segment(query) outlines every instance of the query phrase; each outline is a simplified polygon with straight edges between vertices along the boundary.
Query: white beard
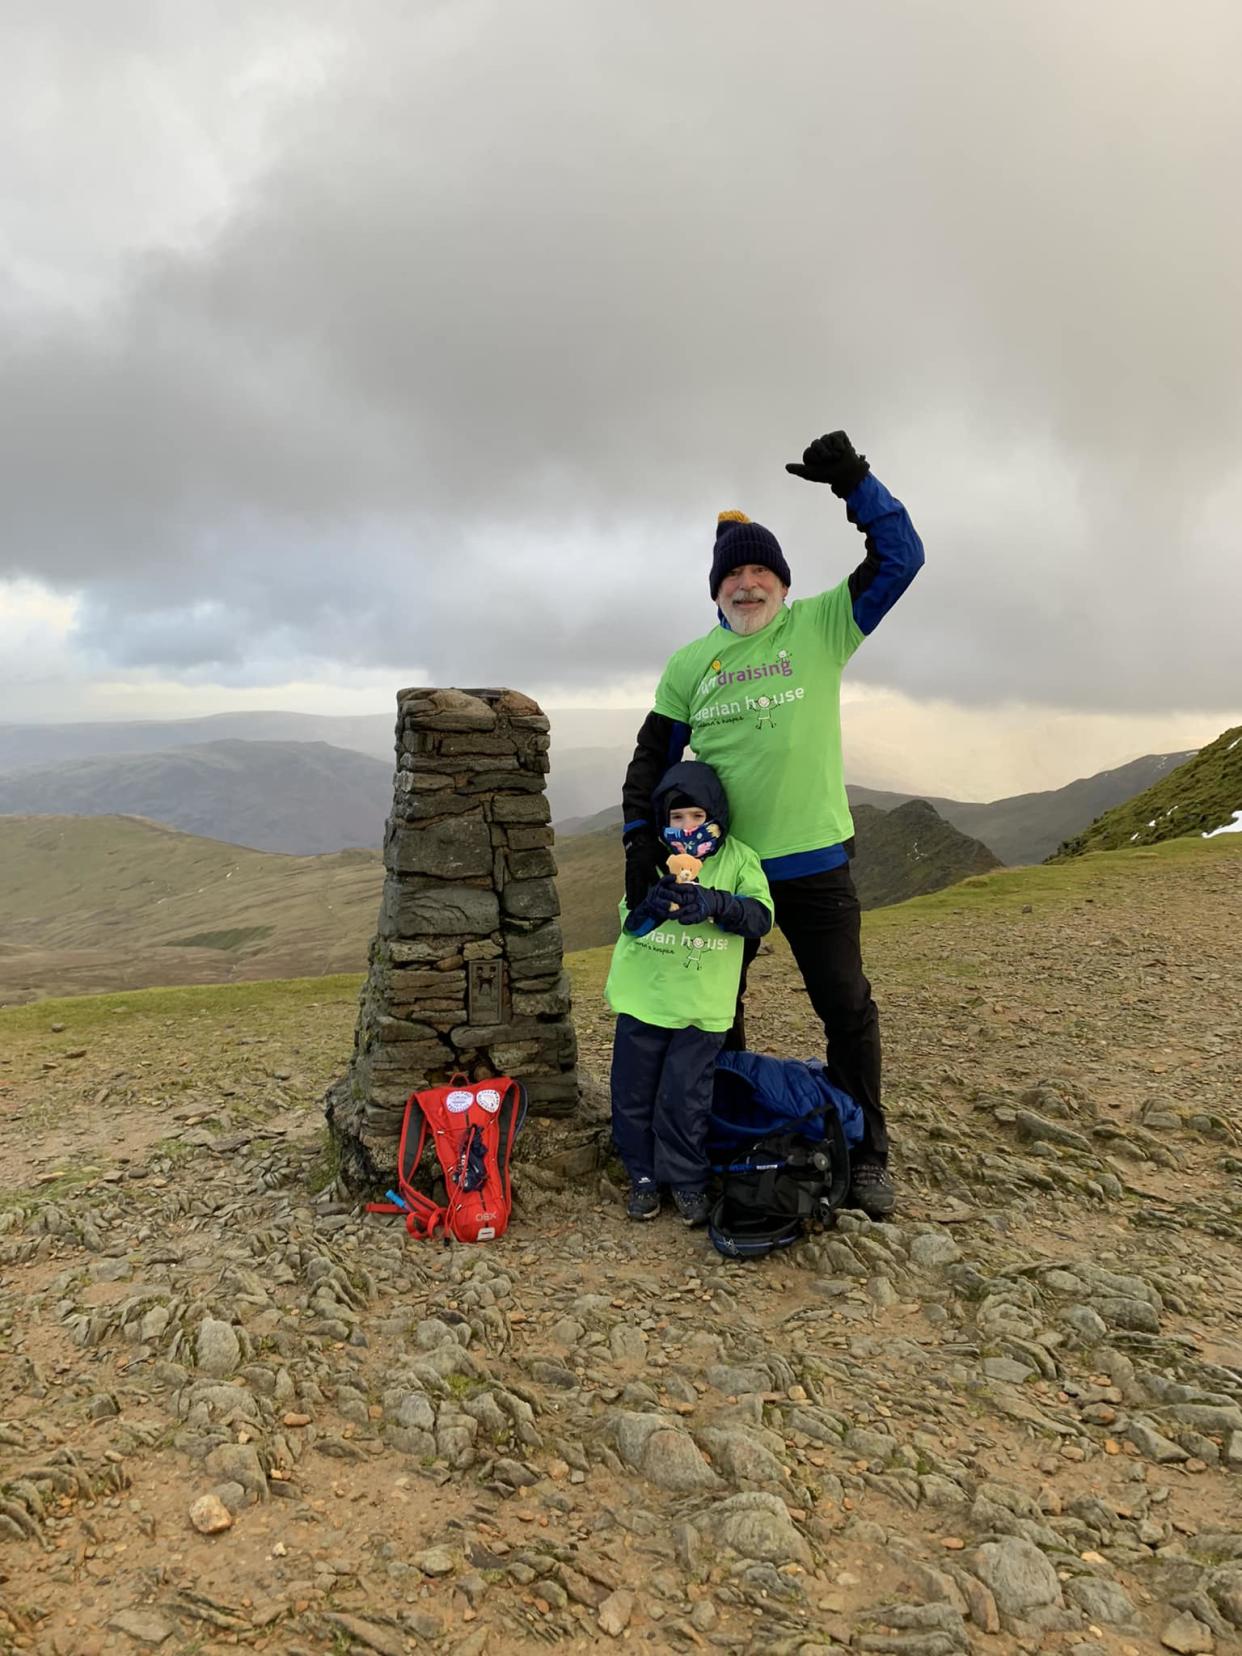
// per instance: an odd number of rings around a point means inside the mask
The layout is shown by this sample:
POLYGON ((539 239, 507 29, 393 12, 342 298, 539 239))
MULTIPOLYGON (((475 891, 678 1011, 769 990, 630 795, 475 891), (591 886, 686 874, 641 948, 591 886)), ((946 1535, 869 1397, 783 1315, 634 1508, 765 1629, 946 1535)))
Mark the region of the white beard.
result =
POLYGON ((778 594, 765 595, 763 604, 736 605, 736 595, 724 609, 731 630, 741 636, 749 636, 763 629, 775 618, 782 605, 782 599, 778 594))

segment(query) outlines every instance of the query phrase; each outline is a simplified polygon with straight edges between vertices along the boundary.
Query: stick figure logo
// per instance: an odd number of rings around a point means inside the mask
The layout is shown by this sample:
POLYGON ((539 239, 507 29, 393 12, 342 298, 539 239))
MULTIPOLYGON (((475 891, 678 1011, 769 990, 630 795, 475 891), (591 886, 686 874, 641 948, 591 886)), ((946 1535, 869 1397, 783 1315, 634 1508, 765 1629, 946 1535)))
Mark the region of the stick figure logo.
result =
POLYGON ((701 937, 690 938, 690 950, 684 962, 685 969, 693 968, 697 970, 701 970, 704 951, 706 947, 706 940, 701 937))
POLYGON ((774 704, 772 698, 765 695, 759 695, 755 700, 755 704, 758 710, 759 716, 756 721, 756 729, 760 729, 766 726, 770 728, 775 726, 771 710, 774 704))

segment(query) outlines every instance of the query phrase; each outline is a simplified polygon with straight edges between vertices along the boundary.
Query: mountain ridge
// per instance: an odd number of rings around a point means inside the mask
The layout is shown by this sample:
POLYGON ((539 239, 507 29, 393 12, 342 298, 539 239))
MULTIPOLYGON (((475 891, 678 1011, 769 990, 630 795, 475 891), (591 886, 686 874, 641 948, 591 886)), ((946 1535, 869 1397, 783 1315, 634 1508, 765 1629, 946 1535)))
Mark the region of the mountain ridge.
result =
MULTIPOLYGON (((1012 866, 1043 861, 1058 846, 1101 813, 1146 788, 1191 756, 1192 752, 1145 756, 1054 789, 1004 797, 990 802, 959 801, 925 793, 879 790, 852 783, 846 785, 851 806, 870 805, 889 812, 915 798, 927 801, 943 819, 963 833, 985 844, 1004 864, 1012 866)), ((592 814, 556 822, 557 834, 564 837, 618 827, 621 820, 620 805, 592 814)))
POLYGON ((1084 830, 1063 842, 1048 861, 1060 860, 1088 852, 1146 846, 1186 835, 1231 831, 1229 824, 1242 820, 1242 727, 1236 725, 1145 789, 1096 818, 1084 830))

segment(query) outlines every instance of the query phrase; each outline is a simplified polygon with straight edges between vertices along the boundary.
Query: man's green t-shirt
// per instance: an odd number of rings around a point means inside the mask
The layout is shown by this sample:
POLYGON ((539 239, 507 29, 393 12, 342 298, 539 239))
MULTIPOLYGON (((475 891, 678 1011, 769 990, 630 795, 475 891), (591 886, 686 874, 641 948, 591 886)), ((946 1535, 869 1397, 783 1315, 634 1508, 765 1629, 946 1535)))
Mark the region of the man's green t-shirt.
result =
MULTIPOLYGON (((642 937, 622 931, 615 948, 604 994, 615 1013, 627 1013, 647 1023, 672 1030, 692 1026, 709 1031, 726 1031, 732 1026, 742 963, 743 939, 709 922, 684 926, 673 917, 642 937)), ((700 885, 759 900, 772 913, 770 890, 756 853, 729 832, 719 851, 705 861, 699 876, 700 885)), ((628 912, 623 902, 619 907, 622 921, 628 912)))
POLYGON ((730 801, 730 828, 765 861, 846 842, 854 831, 845 790, 841 747, 839 702, 841 671, 864 637, 855 620, 847 581, 828 592, 789 603, 762 631, 746 637, 721 627, 676 652, 669 661, 655 695, 654 712, 689 726, 694 754, 715 769, 730 801))

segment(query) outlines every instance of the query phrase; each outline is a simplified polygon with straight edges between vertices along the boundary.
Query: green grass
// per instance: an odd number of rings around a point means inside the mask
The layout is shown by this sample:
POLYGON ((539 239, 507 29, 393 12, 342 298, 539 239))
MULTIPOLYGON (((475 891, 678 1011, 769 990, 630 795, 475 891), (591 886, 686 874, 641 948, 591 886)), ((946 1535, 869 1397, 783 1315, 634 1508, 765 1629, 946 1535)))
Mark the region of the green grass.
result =
POLYGON ((1234 812, 1242 811, 1242 725, 1226 731, 1219 738, 1143 792, 1097 818, 1086 830, 1063 843, 1051 860, 1066 860, 1089 852, 1137 846, 1148 847, 1174 838, 1210 832, 1230 822, 1234 812))
POLYGON ((233 951, 247 943, 261 941, 271 936, 276 928, 270 925, 260 925, 215 931, 207 931, 166 941, 161 947, 204 948, 233 951))
POLYGON ((354 973, 323 977, 256 981, 225 985, 196 985, 48 999, 24 1006, 0 1008, 0 1038, 49 1034, 54 1021, 66 1025, 61 1039, 67 1042, 94 1029, 115 1027, 122 1022, 156 1024, 179 1023, 199 1017, 214 1019, 234 1014, 278 1021, 282 1012, 317 1006, 354 1005, 363 979, 354 973))
MULTIPOLYGON (((1027 904, 1040 911, 1091 901, 1105 906, 1159 877, 1162 870, 1192 872, 1194 868, 1233 861, 1242 875, 1242 835, 1209 840, 1190 838, 1169 840, 1147 849, 1093 853, 1064 861, 974 876, 952 887, 890 907, 868 911, 863 917, 864 936, 894 952, 906 938, 915 943, 924 929, 958 921, 973 931, 973 922, 1018 918, 1027 904)), ((193 1022, 233 1019, 238 1025, 278 1032, 286 1019, 301 1023, 318 1008, 349 1021, 364 979, 355 973, 330 976, 149 989, 46 1000, 0 1010, 0 1042, 69 1045, 95 1031, 143 1025, 162 1040, 193 1038, 193 1022), (53 1037, 52 1023, 63 1023, 65 1029, 53 1037)), ((612 944, 568 953, 565 959, 580 1003, 599 1002, 612 953, 612 944)), ((942 970, 968 969, 951 960, 937 969, 942 970)), ((781 954, 787 946, 775 935, 772 947, 781 954)))

